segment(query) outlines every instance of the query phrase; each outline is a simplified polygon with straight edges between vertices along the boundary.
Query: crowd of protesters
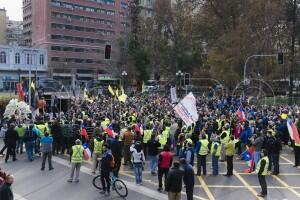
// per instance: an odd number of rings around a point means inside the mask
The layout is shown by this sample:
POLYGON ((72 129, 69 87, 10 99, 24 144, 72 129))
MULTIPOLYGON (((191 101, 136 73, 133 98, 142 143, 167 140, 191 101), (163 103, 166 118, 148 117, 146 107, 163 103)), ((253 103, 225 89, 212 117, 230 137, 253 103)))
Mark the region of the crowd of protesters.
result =
POLYGON ((0 152, 2 155, 6 148, 5 163, 12 156, 13 161, 17 160, 16 154, 26 152, 28 161, 33 161, 36 156, 43 156, 41 170, 45 170, 45 162, 48 157, 49 170, 54 169, 51 160, 52 155, 61 154, 69 154, 73 164, 71 177, 68 181, 72 182, 75 169, 75 181, 79 181, 79 172, 80 166, 74 163, 82 163, 82 158, 76 157, 74 151, 82 156, 84 149, 75 146, 83 144, 91 150, 93 164, 91 173, 97 173, 98 166, 103 179, 104 193, 109 194, 110 182, 107 171, 118 177, 121 164, 127 165, 134 170, 137 185, 143 185, 142 176, 146 159, 148 160, 151 174, 158 177, 158 191, 167 190, 170 199, 180 199, 183 182, 186 186, 188 200, 193 199, 194 174, 198 176, 207 175, 207 165, 206 160, 210 153, 212 161, 212 174, 216 176, 219 172, 218 168, 219 162, 227 162, 227 172, 225 176, 233 176, 234 155, 238 159, 244 159, 243 153, 249 149, 253 149, 253 164, 249 168, 249 173, 256 170, 262 189, 261 196, 267 195, 266 184, 264 178, 269 173, 276 175, 280 174, 279 156, 283 145, 289 145, 294 148, 295 160, 295 167, 300 166, 300 144, 291 140, 287 125, 287 120, 291 119, 299 131, 300 108, 296 106, 262 106, 252 105, 250 99, 239 97, 197 97, 197 107, 199 120, 187 127, 174 111, 169 98, 156 95, 146 95, 142 94, 127 99, 126 103, 121 103, 114 98, 105 96, 89 97, 85 99, 76 99, 68 112, 51 114, 42 112, 40 116, 31 116, 26 120, 21 120, 12 115, 10 119, 3 119, 0 134, 4 136, 4 146, 0 152), (243 118, 236 114, 241 107, 243 111, 243 118), (113 157, 114 163, 113 167, 110 163, 113 157), (196 171, 194 173, 194 162, 196 171))

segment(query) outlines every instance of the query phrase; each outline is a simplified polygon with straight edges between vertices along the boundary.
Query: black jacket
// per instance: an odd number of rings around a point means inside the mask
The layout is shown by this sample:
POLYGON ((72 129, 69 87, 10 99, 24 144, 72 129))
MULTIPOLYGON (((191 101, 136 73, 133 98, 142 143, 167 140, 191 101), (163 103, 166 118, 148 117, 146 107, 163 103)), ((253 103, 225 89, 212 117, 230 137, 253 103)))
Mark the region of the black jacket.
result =
POLYGON ((282 151, 282 147, 281 140, 279 138, 275 138, 275 139, 272 146, 272 154, 280 154, 281 149, 282 151))
POLYGON ((172 192, 177 193, 182 191, 182 187, 183 173, 184 175, 183 171, 178 168, 174 167, 173 166, 168 174, 166 182, 165 190, 168 192, 172 192))
POLYGON ((122 157, 122 152, 123 146, 121 141, 118 141, 114 139, 111 144, 111 148, 112 154, 116 160, 117 159, 119 158, 120 160, 122 157))
POLYGON ((151 156, 157 156, 159 152, 158 149, 161 145, 160 144, 157 140, 153 139, 150 139, 148 142, 148 154, 151 156))
POLYGON ((8 183, 5 183, 1 186, 0 191, 0 199, 3 200, 12 200, 14 199, 12 190, 11 189, 9 184, 8 183))
POLYGON ((184 171, 184 175, 183 179, 186 186, 193 186, 195 182, 194 176, 194 172, 193 167, 189 164, 185 164, 183 167, 184 171))
POLYGON ((9 128, 6 133, 5 136, 5 140, 8 145, 16 145, 16 143, 19 138, 17 131, 16 132, 13 128, 9 128))

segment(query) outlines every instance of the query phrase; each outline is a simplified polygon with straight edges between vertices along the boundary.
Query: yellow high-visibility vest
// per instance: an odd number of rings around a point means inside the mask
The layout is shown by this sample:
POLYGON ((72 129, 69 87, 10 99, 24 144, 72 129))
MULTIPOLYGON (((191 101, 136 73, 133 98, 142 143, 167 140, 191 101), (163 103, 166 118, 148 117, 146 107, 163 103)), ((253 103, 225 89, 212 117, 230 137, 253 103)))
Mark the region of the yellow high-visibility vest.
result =
POLYGON ((221 145, 217 142, 213 142, 211 148, 211 154, 212 156, 215 151, 215 155, 213 156, 220 156, 221 154, 221 145), (217 149, 215 150, 214 146, 217 145, 217 149))
POLYGON ((71 163, 82 163, 83 154, 84 148, 80 145, 74 145, 73 147, 72 145, 72 150, 71 163))
POLYGON ((208 145, 209 143, 207 139, 201 139, 200 142, 201 142, 201 146, 199 151, 199 155, 207 155, 208 153, 208 145))
POLYGON ((96 140, 98 139, 94 139, 94 153, 97 154, 102 154, 103 152, 103 145, 104 141, 103 140, 101 141, 96 140))
POLYGON ((261 175, 266 176, 268 171, 269 162, 269 158, 266 156, 264 156, 264 157, 260 159, 257 166, 255 171, 256 171, 257 174, 260 170, 261 166, 259 165, 261 165, 261 161, 264 160, 266 161, 266 163, 264 167, 263 171, 261 175))

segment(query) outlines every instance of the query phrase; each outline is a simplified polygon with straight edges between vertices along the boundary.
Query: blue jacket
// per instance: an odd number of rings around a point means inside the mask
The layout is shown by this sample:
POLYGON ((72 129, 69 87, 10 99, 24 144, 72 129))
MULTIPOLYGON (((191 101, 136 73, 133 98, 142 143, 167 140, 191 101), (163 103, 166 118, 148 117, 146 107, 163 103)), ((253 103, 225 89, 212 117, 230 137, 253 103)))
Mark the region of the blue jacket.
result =
POLYGON ((53 140, 52 136, 43 136, 41 139, 42 148, 42 152, 52 152, 52 146, 53 140))
POLYGON ((240 134, 239 139, 241 142, 242 143, 247 143, 250 137, 251 139, 252 135, 252 132, 250 127, 248 127, 240 134))
POLYGON ((188 164, 185 164, 184 166, 183 164, 184 174, 183 180, 185 185, 188 186, 193 186, 195 182, 194 175, 194 171, 192 166, 188 164))

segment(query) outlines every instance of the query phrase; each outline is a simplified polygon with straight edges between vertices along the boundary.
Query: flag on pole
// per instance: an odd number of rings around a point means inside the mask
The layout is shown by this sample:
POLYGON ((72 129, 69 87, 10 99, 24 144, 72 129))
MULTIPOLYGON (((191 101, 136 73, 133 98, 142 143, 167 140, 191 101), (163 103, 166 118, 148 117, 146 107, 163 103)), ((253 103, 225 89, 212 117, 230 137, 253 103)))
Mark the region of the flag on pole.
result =
POLYGON ((87 99, 88 97, 87 90, 88 89, 84 88, 84 98, 87 99))
POLYGON ((108 87, 108 89, 109 91, 112 96, 115 96, 115 93, 112 87, 111 86, 110 84, 108 87))
POLYGON ((142 93, 146 92, 145 91, 145 84, 143 80, 142 85, 142 93))
POLYGON ((122 95, 118 96, 118 100, 121 102, 125 103, 127 99, 127 95, 126 95, 123 87, 121 84, 121 94, 122 95))
POLYGON ((23 91, 23 87, 21 83, 17 83, 16 86, 17 91, 19 99, 19 101, 24 101, 25 97, 25 92, 23 91))
POLYGON ((112 124, 111 124, 106 128, 105 129, 106 133, 111 137, 115 136, 114 135, 114 132, 112 126, 112 124))
POLYGON ((236 114, 239 120, 243 122, 247 121, 246 114, 246 113, 242 105, 241 105, 237 111, 236 114))
POLYGON ((291 119, 289 118, 287 121, 287 126, 291 139, 295 141, 295 143, 300 144, 300 140, 299 135, 297 128, 291 119))
POLYGON ((31 85, 32 90, 36 91, 35 90, 35 85, 34 80, 32 80, 31 85))

